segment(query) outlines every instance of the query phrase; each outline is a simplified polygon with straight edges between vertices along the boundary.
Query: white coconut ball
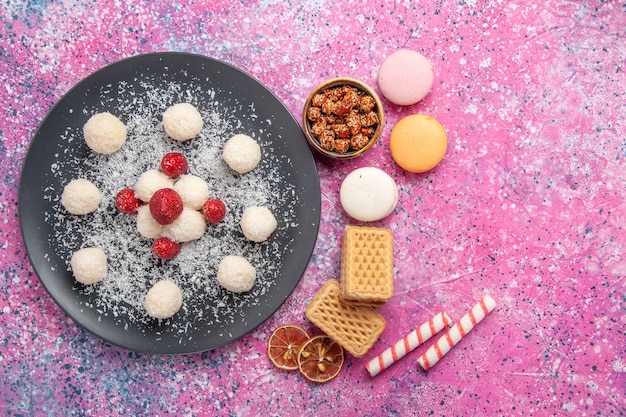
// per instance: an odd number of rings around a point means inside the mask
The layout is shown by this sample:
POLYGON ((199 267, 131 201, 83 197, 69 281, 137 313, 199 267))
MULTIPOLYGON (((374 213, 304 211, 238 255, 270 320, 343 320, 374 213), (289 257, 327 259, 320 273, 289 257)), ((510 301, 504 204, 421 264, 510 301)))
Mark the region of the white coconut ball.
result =
POLYGON ((87 144, 93 151, 104 154, 110 154, 120 149, 126 141, 127 137, 127 130, 125 124, 115 116, 108 112, 104 112, 93 115, 86 123, 83 128, 84 137, 87 144))
POLYGON ((163 114, 163 125, 166 132, 169 136, 178 141, 185 141, 193 138, 199 134, 203 126, 203 121, 201 115, 195 107, 189 103, 178 103, 168 108, 163 114))
POLYGON ((105 253, 102 249, 95 247, 88 247, 77 251, 71 256, 70 265, 75 278, 79 282, 88 285, 96 283, 104 279, 107 274, 107 257, 105 253))
POLYGON ((254 139, 247 135, 243 134, 236 134, 229 139, 224 146, 222 156, 230 168, 241 174, 246 173, 256 168, 261 158, 261 149, 259 144, 254 139))
POLYGON ((167 280, 163 280, 156 283, 148 292, 144 301, 144 306, 149 316, 159 319, 166 319, 172 317, 181 308, 183 299, 181 290, 173 281, 167 280))
POLYGON ((203 215, 198 211, 185 207, 179 217, 170 224, 163 227, 162 236, 167 237, 172 240, 181 243, 199 239, 205 233, 206 227, 206 221, 203 215))
POLYGON ((178 192, 182 200, 184 205, 194 210, 200 210, 202 207, 205 201, 209 199, 209 188, 207 183, 202 178, 189 174, 180 177, 174 185, 174 190, 178 192))
POLYGON ((138 208, 138 212, 136 220, 136 224, 138 232, 144 237, 148 239, 155 239, 161 236, 163 230, 163 226, 157 222, 151 214, 150 209, 148 205, 143 205, 138 208))
POLYGON ((155 192, 164 188, 173 188, 174 184, 174 180, 169 177, 158 169, 153 169, 145 172, 139 177, 135 185, 134 190, 137 197, 145 203, 148 203, 155 192))
POLYGON ((85 179, 76 179, 69 182, 64 188, 61 198, 61 204, 71 213, 77 215, 84 215, 94 212, 98 207, 102 199, 102 195, 99 189, 91 182, 85 179))
POLYGON ((240 225, 244 235, 248 239, 255 242, 262 242, 268 239, 270 235, 274 232, 277 226, 277 221, 271 212, 267 207, 259 206, 253 206, 245 208, 240 221, 240 225))
POLYGON ((250 264, 248 260, 241 256, 235 255, 228 255, 221 260, 218 266, 217 279, 221 286, 230 291, 238 293, 249 291, 254 285, 256 278, 256 269, 250 264))

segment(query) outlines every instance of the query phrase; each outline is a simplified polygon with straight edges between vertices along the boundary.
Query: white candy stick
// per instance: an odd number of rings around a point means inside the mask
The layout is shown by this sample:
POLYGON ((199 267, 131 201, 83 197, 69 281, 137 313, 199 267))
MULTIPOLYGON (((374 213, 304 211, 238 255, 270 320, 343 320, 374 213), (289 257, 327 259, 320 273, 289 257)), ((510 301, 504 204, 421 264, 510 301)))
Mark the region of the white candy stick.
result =
POLYGON ((445 311, 442 311, 423 324, 418 328, 407 335, 366 364, 366 367, 372 377, 376 375, 405 356, 406 354, 415 349, 451 323, 451 320, 445 311))
POLYGON ((433 366, 454 346, 470 331, 490 312, 495 308, 496 304, 494 299, 489 295, 485 295, 481 301, 476 304, 457 322, 422 355, 418 358, 418 363, 425 371, 433 366))

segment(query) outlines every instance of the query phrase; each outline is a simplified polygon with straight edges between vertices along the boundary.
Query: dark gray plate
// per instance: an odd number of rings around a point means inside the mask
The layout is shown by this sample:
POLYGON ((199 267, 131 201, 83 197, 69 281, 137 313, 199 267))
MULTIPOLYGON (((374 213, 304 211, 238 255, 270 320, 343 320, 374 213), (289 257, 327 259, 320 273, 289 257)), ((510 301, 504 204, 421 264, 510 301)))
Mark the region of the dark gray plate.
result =
MULTIPOLYGON (((114 63, 85 78, 60 99, 44 120, 34 137, 24 163, 19 188, 19 211, 22 234, 29 258, 44 287, 63 310, 82 327, 109 342, 133 351, 160 354, 187 354, 213 349, 243 336, 263 323, 283 304, 298 284, 308 264, 315 245, 320 219, 320 185, 314 158, 299 125, 280 100, 255 79, 228 64, 203 56, 173 52, 141 55, 114 63), (252 303, 242 299, 235 315, 227 320, 194 319, 193 315, 176 314, 168 323, 138 323, 105 313, 94 307, 96 292, 81 291, 67 267, 67 248, 56 247, 58 229, 53 228, 49 213, 58 210, 59 204, 44 196, 49 189, 62 190, 67 178, 50 174, 54 167, 62 167, 70 177, 81 163, 81 157, 88 158, 91 153, 85 144, 67 140, 67 132, 81 130, 88 117, 82 109, 87 109, 91 112, 107 110, 102 103, 115 104, 119 92, 114 86, 124 85, 124 93, 140 96, 150 90, 150 84, 161 85, 173 82, 212 92, 205 99, 234 108, 233 118, 240 118, 243 126, 255 131, 264 131, 271 142, 271 157, 287 180, 299 203, 288 207, 296 214, 292 222, 298 226, 287 228, 276 237, 275 246, 289 248, 276 261, 274 283, 252 303), (256 117, 249 117, 249 108, 232 103, 252 103, 256 117), (184 334, 169 330, 187 328, 184 334), (72 152, 64 153, 63 148, 71 148, 72 152)), ((280 202, 287 207, 290 202, 280 202)))

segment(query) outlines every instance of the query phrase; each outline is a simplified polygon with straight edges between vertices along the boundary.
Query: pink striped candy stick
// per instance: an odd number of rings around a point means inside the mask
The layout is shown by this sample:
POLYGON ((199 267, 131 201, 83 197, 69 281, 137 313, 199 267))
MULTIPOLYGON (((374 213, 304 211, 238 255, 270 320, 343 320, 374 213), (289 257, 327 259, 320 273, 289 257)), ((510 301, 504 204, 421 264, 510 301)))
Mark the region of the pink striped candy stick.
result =
POLYGON ((407 335, 366 364, 366 367, 372 377, 376 375, 405 356, 406 354, 415 349, 445 327, 451 323, 451 320, 445 311, 442 311, 423 324, 418 328, 407 335))
POLYGON ((490 312, 495 308, 496 304, 493 298, 489 295, 485 295, 480 302, 476 304, 457 322, 423 354, 422 354, 418 360, 419 365, 426 371, 433 366, 454 346, 469 332, 490 312))

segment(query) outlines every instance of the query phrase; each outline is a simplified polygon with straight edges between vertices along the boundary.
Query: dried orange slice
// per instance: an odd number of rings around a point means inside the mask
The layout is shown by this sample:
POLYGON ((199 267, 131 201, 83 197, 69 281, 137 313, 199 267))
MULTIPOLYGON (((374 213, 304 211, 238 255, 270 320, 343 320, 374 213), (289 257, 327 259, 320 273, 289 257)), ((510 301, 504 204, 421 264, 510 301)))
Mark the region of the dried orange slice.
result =
POLYGON ((274 365, 281 369, 290 370, 294 370, 298 369, 297 356, 298 351, 302 344, 307 341, 309 337, 305 330, 296 325, 290 324, 286 324, 275 329, 269 338, 267 350, 269 358, 274 365))
POLYGON ((305 342, 301 347, 298 353, 297 359, 299 371, 308 379, 315 382, 325 382, 330 380, 337 376, 344 362, 344 351, 342 347, 331 338, 325 335, 320 335, 312 338, 305 342))

